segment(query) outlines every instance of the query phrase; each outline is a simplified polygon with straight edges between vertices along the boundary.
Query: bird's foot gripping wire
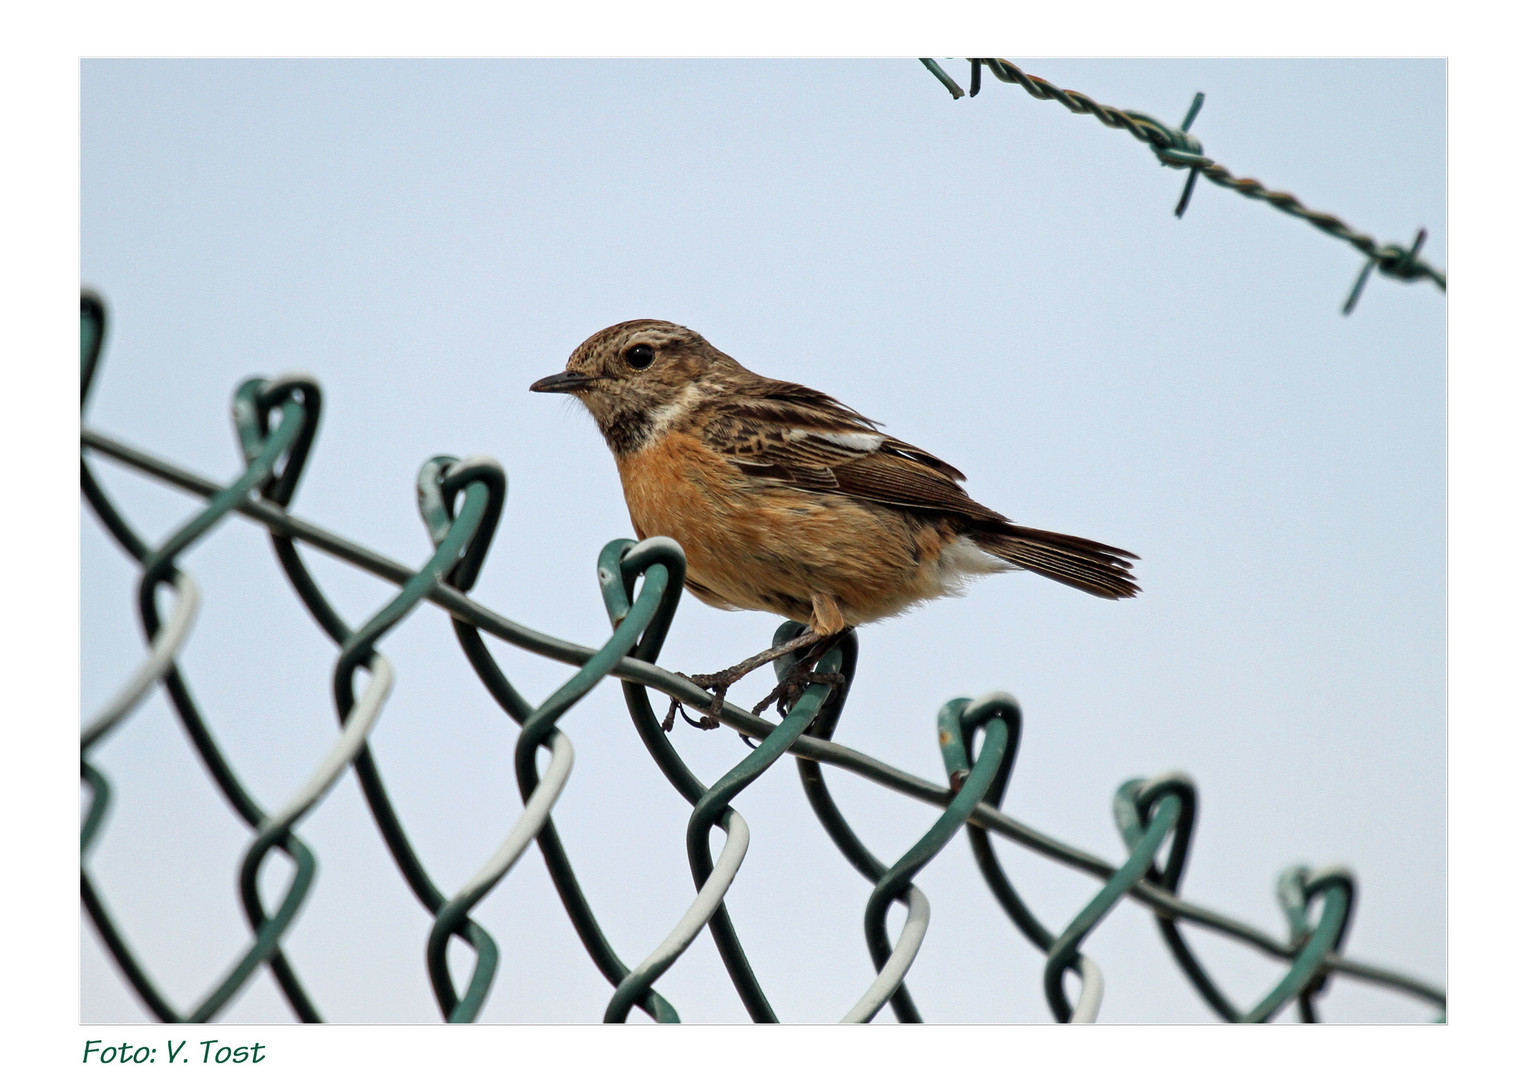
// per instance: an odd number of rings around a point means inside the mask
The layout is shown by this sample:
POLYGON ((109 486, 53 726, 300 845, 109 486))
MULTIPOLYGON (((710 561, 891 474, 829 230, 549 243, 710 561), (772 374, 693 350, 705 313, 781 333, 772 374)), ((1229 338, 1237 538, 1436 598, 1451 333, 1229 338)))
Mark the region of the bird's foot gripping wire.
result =
POLYGON ((823 684, 839 688, 846 686, 846 679, 840 673, 821 673, 813 670, 814 663, 831 646, 829 642, 817 656, 799 661, 772 691, 750 711, 759 717, 772 702, 783 719, 799 699, 807 687, 813 684, 823 684))
POLYGON ((719 728, 722 705, 731 686, 753 671, 784 656, 801 652, 797 662, 768 696, 750 711, 759 716, 770 703, 777 703, 782 716, 810 683, 844 684, 842 675, 817 674, 812 668, 837 642, 843 633, 825 635, 809 630, 797 637, 715 673, 683 676, 700 687, 714 691, 710 704, 698 720, 690 718, 677 698, 673 698, 662 725, 664 731, 672 731, 675 716, 682 716, 687 723, 702 729, 719 728))

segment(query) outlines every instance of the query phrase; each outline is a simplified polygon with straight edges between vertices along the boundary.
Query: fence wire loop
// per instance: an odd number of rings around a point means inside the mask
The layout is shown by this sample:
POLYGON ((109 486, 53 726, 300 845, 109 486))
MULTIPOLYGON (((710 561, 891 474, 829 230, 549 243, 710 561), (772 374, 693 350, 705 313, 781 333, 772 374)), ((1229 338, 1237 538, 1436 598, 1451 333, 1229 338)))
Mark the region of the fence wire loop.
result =
POLYGON ((983 729, 991 718, 1000 713, 1006 725, 1006 739, 995 775, 980 800, 995 807, 1000 806, 1015 763, 1021 739, 1022 719, 1018 703, 1008 695, 989 695, 977 700, 962 698, 948 702, 940 711, 936 720, 937 738, 952 792, 958 794, 971 773, 975 735, 983 729))
MULTIPOLYGON (((656 632, 654 649, 665 634, 682 587, 682 574, 671 575, 675 554, 682 560, 682 554, 671 540, 660 538, 637 545, 625 540, 606 545, 599 563, 630 556, 633 578, 640 574, 643 585, 614 630, 609 640, 586 661, 572 677, 527 718, 515 748, 515 766, 522 797, 528 802, 540 779, 535 759, 537 749, 552 737, 557 720, 613 670, 620 660, 631 654, 648 632, 656 632)), ((541 845, 564 902, 585 944, 609 981, 619 988, 631 972, 617 957, 604 938, 572 875, 571 866, 552 832, 551 843, 541 845)), ((678 1022, 678 1013, 648 986, 632 998, 660 1022, 678 1022)), ((550 822, 542 835, 549 835, 550 822)))
MULTIPOLYGON (((1335 890, 1344 893, 1339 925, 1328 949, 1332 954, 1341 952, 1350 925, 1355 899, 1355 877, 1343 867, 1330 868, 1317 874, 1310 867, 1299 865, 1285 870, 1278 879, 1276 893, 1289 925, 1290 946, 1301 951, 1307 948, 1316 931, 1309 918, 1310 907, 1318 897, 1335 890)), ((1314 999, 1328 988, 1329 972, 1322 967, 1299 992, 1301 1015, 1306 1022, 1315 1022, 1314 999)), ((1323 907, 1322 916, 1329 913, 1323 907)))
MULTIPOLYGON (((258 832, 240 865, 240 898, 254 939, 228 973, 191 1014, 191 1021, 211 1020, 242 989, 260 966, 275 956, 282 938, 294 921, 311 888, 316 872, 316 859, 306 846, 295 842, 287 822, 265 828, 270 816, 261 813, 254 823, 258 832), (293 860, 295 872, 276 911, 268 915, 257 888, 258 868, 266 855, 278 849, 293 860)), ((278 427, 261 431, 261 437, 246 455, 246 472, 150 556, 144 567, 139 590, 144 626, 158 632, 159 620, 154 601, 155 586, 176 572, 173 560, 202 537, 252 491, 273 485, 273 490, 294 488, 313 432, 311 412, 285 392, 278 427), (289 467, 283 478, 277 481, 277 464, 285 457, 289 467)))
MULTIPOLYGON (((425 596, 429 588, 456 575, 472 560, 469 576, 474 579, 498 523, 506 485, 501 467, 489 459, 477 459, 458 472, 456 459, 441 456, 424 462, 416 483, 417 501, 436 551, 416 580, 423 586, 416 599, 411 593, 413 582, 379 618, 393 619, 384 632, 425 596), (455 504, 457 495, 463 500, 459 512, 455 504), (402 608, 405 595, 409 601, 408 609, 402 608)), ((503 868, 473 897, 475 881, 448 901, 442 896, 431 896, 434 919, 426 948, 426 965, 440 1009, 449 1022, 474 1020, 487 998, 497 966, 498 950, 491 936, 469 918, 471 906, 505 873, 524 848, 508 841, 500 851, 503 868), (476 955, 466 991, 458 995, 450 975, 446 951, 452 936, 464 940, 476 955)), ((569 747, 558 758, 558 772, 563 782, 571 764, 569 747)), ((341 653, 348 656, 366 633, 363 629, 341 653)))
POLYGON ((1153 861, 1146 870, 1145 879, 1175 892, 1185 868, 1191 843, 1196 813, 1196 789, 1191 779, 1184 773, 1172 771, 1148 780, 1136 779, 1125 782, 1114 795, 1113 808, 1115 819, 1126 846, 1133 847, 1139 843, 1152 817, 1156 804, 1168 794, 1174 795, 1180 804, 1165 867, 1160 867, 1153 861))
MULTIPOLYGON (((730 835, 736 812, 730 803, 791 748, 800 735, 817 720, 833 688, 825 683, 809 683, 779 724, 733 768, 693 799, 693 808, 686 830, 686 850, 696 891, 702 893, 718 871, 710 852, 710 829, 720 826, 730 835)), ((778 1020, 747 958, 725 908, 718 896, 709 925, 734 985, 753 1019, 772 1023, 778 1020)), ((843 652, 835 647, 816 662, 813 671, 831 675, 838 674, 843 661, 843 652)), ((776 631, 775 645, 782 644, 802 632, 798 624, 787 622, 776 631)), ((781 658, 776 669, 782 679, 787 658, 781 658)))
POLYGON ((1298 917, 1289 914, 1292 934, 1299 937, 1299 928, 1306 929, 1288 972, 1261 1002, 1248 1011, 1244 1019, 1249 1022, 1266 1022, 1296 996, 1301 1000, 1301 1018, 1311 1023, 1316 1020, 1312 998, 1325 986, 1321 971, 1329 957, 1339 952, 1352 913, 1356 887, 1354 876, 1345 867, 1335 866, 1314 872, 1299 866, 1281 876, 1278 887, 1279 896, 1285 903, 1285 914, 1298 909, 1298 917), (1318 899, 1322 901, 1320 917, 1312 928, 1308 924, 1308 906, 1318 899))
MULTIPOLYGON (((1190 849, 1196 817, 1197 791, 1190 779, 1181 773, 1169 773, 1148 784, 1144 781, 1131 781, 1121 786, 1114 800, 1115 821, 1127 846, 1139 842, 1154 803, 1170 790, 1181 802, 1180 818, 1175 828, 1165 868, 1151 862, 1144 879, 1174 895, 1179 893, 1190 849)), ((1175 917, 1157 912, 1156 919, 1158 928, 1176 962, 1207 1005, 1224 1020, 1235 1022, 1241 1019, 1240 1012, 1213 980, 1186 941, 1175 917)))
POLYGON ((287 452, 284 467, 274 471, 260 483, 260 492, 263 497, 283 506, 289 505, 299 481, 317 432, 323 398, 316 380, 307 375, 294 373, 271 379, 256 377, 246 380, 235 393, 232 416, 246 463, 251 463, 259 456, 270 435, 270 421, 272 412, 300 404, 302 423, 297 435, 287 452))
MULTIPOLYGON (((1289 924, 1287 942, 1179 899, 1197 808, 1195 789, 1180 772, 1124 784, 1113 808, 1129 856, 1119 867, 1041 835, 999 811, 1017 757, 1022 719, 1016 700, 1003 693, 948 701, 935 724, 949 786, 924 781, 833 742, 857 668, 858 637, 850 631, 814 663, 815 674, 777 726, 727 705, 722 719, 760 741, 712 785, 699 779, 681 757, 652 709, 650 689, 694 703, 707 692, 656 663, 683 591, 686 565, 683 550, 669 538, 612 541, 599 553, 595 570, 612 633, 595 649, 529 631, 467 598, 485 563, 503 511, 507 485, 501 466, 487 458, 431 457, 420 470, 414 496, 434 550, 419 568, 401 566, 287 512, 314 443, 323 394, 311 376, 245 380, 234 394, 233 416, 244 471, 227 485, 199 478, 86 429, 82 433, 81 492, 108 532, 140 567, 136 599, 150 657, 81 731, 81 899, 105 947, 145 1007, 161 1021, 216 1019, 264 967, 300 1021, 322 1020, 282 947, 316 880, 317 858, 295 832, 342 776, 351 771, 404 882, 431 917, 424 966, 441 1013, 451 1023, 478 1019, 499 971, 499 947, 472 914, 535 841, 581 944, 612 988, 604 1019, 621 1022, 635 1007, 663 1023, 680 1017, 654 985, 707 927, 747 1015, 759 1022, 776 1020, 726 907, 725 894, 742 870, 749 828, 734 804, 784 754, 794 754, 808 803, 844 858, 871 884, 862 920, 875 976, 843 1019, 866 1023, 888 1004, 904 1023, 921 1020, 906 981, 931 922, 931 902, 913 880, 962 828, 994 897, 1021 934, 1047 955, 1042 989, 1060 1021, 1094 1021, 1102 1005, 1102 971, 1080 948, 1087 935, 1125 894, 1149 905, 1179 964, 1215 1012, 1230 1020, 1266 1020, 1297 998, 1302 1019, 1316 1021, 1314 999, 1337 974, 1363 978, 1443 1005, 1440 989, 1341 956, 1356 890, 1349 870, 1293 868, 1279 879, 1277 898, 1289 924), (113 785, 90 758, 106 731, 129 718, 155 682, 161 686, 208 774, 251 835, 236 877, 250 937, 201 1000, 183 1012, 163 994, 110 913, 86 865, 106 830, 113 785), (272 813, 254 801, 219 748, 177 665, 196 589, 177 560, 235 513, 261 521, 297 597, 336 646, 331 701, 341 729, 316 769, 272 813), (493 700, 519 726, 512 760, 522 805, 481 867, 450 897, 434 883, 408 838, 367 744, 394 677, 377 644, 427 600, 446 608, 465 657, 493 700), (572 775, 573 741, 558 725, 595 686, 619 678, 628 713, 655 765, 692 808, 683 842, 696 894, 667 935, 633 968, 607 942, 554 825, 551 811, 572 775), (854 832, 826 787, 823 761, 936 806, 938 818, 892 865, 881 862, 854 832), (1060 935, 1051 934, 1028 909, 991 849, 992 831, 1102 879, 1100 890, 1060 935), (206 504, 156 546, 145 542, 119 513, 90 470, 86 450, 102 452, 198 495, 206 504), (1184 920, 1217 930, 1289 963, 1284 976, 1256 1006, 1242 1014, 1219 992, 1180 937, 1184 920), (316 584, 295 547, 298 539, 376 573, 398 587, 392 599, 354 629, 341 618, 316 584), (537 707, 520 695, 487 650, 483 629, 519 647, 573 665, 571 675, 537 707), (295 870, 272 912, 258 892, 261 868, 278 851, 295 870), (465 989, 457 989, 446 960, 452 937, 468 945, 474 961, 465 989), (904 904, 908 916, 893 945, 886 923, 892 903, 904 904), (178 613, 165 620, 157 610, 162 586, 174 588, 178 613), (1067 970, 1081 978, 1073 1005, 1064 986, 1067 970), (719 857, 710 854, 716 829, 725 835, 719 857)), ((98 372, 107 315, 98 297, 81 298, 81 407, 98 372)), ((788 621, 775 631, 776 647, 794 640, 805 627, 788 621)), ((777 658, 776 675, 783 679, 798 658, 777 658)))
POLYGON ((507 479, 501 465, 489 457, 478 456, 463 460, 443 455, 428 460, 419 473, 416 488, 419 511, 434 544, 438 547, 444 544, 456 519, 456 505, 470 484, 483 486, 487 500, 481 522, 468 539, 456 562, 444 575, 444 580, 466 593, 474 586, 484 563, 501 517, 507 490, 507 479))

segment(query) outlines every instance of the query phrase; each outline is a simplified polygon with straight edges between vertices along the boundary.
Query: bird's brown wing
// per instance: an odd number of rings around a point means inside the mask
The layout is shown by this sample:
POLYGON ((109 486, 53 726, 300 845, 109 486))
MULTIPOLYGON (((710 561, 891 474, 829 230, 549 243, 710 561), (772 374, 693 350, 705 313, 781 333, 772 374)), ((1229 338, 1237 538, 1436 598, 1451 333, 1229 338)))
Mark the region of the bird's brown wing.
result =
POLYGON ((955 517, 961 529, 983 549, 1015 565, 1109 599, 1134 595, 1139 589, 1130 572, 1133 553, 1088 539, 1020 526, 970 498, 960 485, 961 472, 924 450, 878 431, 873 422, 824 394, 793 384, 775 384, 784 390, 773 395, 737 396, 717 401, 702 426, 704 441, 747 475, 810 491, 832 492, 882 504, 955 517))
POLYGON ((705 441, 750 477, 775 481, 804 490, 829 491, 884 504, 966 516, 978 521, 1000 522, 1006 519, 971 499, 957 482, 965 478, 957 469, 924 450, 878 431, 873 422, 828 396, 793 383, 773 383, 768 394, 737 396, 716 402, 703 427, 705 441))

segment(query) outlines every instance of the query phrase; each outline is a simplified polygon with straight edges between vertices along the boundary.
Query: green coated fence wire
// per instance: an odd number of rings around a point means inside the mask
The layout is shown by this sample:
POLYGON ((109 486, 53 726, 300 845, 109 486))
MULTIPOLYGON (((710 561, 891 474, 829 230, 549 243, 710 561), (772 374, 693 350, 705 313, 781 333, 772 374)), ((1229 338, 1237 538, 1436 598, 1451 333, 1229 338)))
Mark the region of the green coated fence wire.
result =
MULTIPOLYGON (((312 891, 318 858, 296 831, 341 776, 352 771, 398 872, 432 920, 424 947, 426 975, 444 1020, 476 1021, 494 987, 499 949, 472 914, 535 844, 589 959, 612 988, 603 1019, 621 1023, 637 1008, 659 1022, 679 1022, 679 1013, 655 986, 702 932, 709 931, 741 1003, 756 1022, 777 1019, 724 902, 748 849, 749 827, 732 802, 785 755, 794 756, 808 803, 842 855, 871 885, 863 926, 876 977, 840 1019, 866 1023, 887 1006, 904 1023, 920 1020, 908 985, 930 906, 914 880, 963 827, 982 875, 1017 931, 1044 955, 1044 995, 1056 1020, 1096 1020, 1103 1002, 1101 969, 1082 951, 1086 938, 1126 896, 1151 910, 1177 964, 1213 1013, 1229 1021, 1265 1022, 1295 1001, 1302 1021, 1317 1020, 1315 1001, 1334 977, 1355 978, 1444 1008, 1444 991, 1414 977, 1349 958, 1341 952, 1353 909, 1354 876, 1343 868, 1292 867, 1280 877, 1276 895, 1290 925, 1283 939, 1179 897, 1197 808, 1194 786, 1179 772, 1122 785, 1113 808, 1129 857, 1119 866, 1043 835, 999 810, 1018 751, 1023 716, 1007 694, 951 700, 936 720, 948 783, 917 778, 831 740, 856 672, 857 640, 851 633, 816 662, 818 673, 778 725, 725 703, 720 720, 758 743, 714 785, 700 781, 677 753, 649 698, 651 690, 704 710, 709 693, 656 663, 684 586, 685 554, 668 538, 611 541, 597 556, 598 577, 612 632, 598 648, 561 641, 512 621, 469 599, 501 516, 506 484, 502 468, 487 458, 432 457, 420 470, 415 496, 435 553, 418 568, 409 568, 289 512, 311 450, 323 401, 318 383, 301 375, 246 381, 234 394, 233 410, 243 466, 235 481, 220 485, 82 425, 81 484, 85 502, 131 560, 139 565, 138 614, 149 649, 141 667, 81 731, 81 891, 83 908, 127 984, 153 1016, 167 1022, 215 1020, 259 971, 268 970, 297 1020, 323 1019, 282 948, 312 891), (177 1005, 162 991, 90 875, 90 856, 106 831, 112 786, 91 755, 134 711, 154 684, 161 685, 214 786, 251 834, 236 876, 250 936, 219 978, 190 1006, 177 1005), (332 700, 339 734, 309 776, 277 809, 267 810, 250 797, 193 697, 178 658, 194 624, 198 591, 176 560, 234 515, 253 520, 268 531, 277 561, 300 601, 336 646, 332 700), (513 763, 524 807, 491 857, 449 897, 424 870, 367 746, 393 682, 380 642, 425 601, 446 609, 465 658, 498 705, 520 726, 513 763), (572 770, 573 743, 558 723, 605 678, 619 679, 631 719, 660 772, 693 807, 685 839, 696 896, 672 931, 644 958, 627 964, 609 944, 556 831, 552 812, 572 770), (941 809, 935 823, 905 852, 883 861, 858 837, 826 787, 825 764, 941 809), (1064 929, 1052 933, 1032 914, 995 854, 993 833, 1098 879, 1099 889, 1064 929), (205 506, 156 547, 140 537, 99 483, 89 463, 101 456, 205 500, 205 506), (1263 998, 1243 1009, 1233 1004, 1180 936, 1183 923, 1204 927, 1279 961, 1284 972, 1263 998), (358 628, 346 626, 308 571, 299 545, 328 553, 398 586, 395 596, 358 628), (538 706, 522 696, 488 653, 483 633, 576 670, 538 706), (279 852, 295 870, 272 911, 257 886, 263 865, 279 852), (445 961, 451 939, 464 943, 475 959, 463 987, 445 961), (908 912, 894 943, 886 917, 895 903, 908 912), (1081 979, 1074 1000, 1063 983, 1068 970, 1081 979), (168 592, 176 598, 168 617, 158 607, 168 592)), ((81 299, 82 404, 87 400, 106 338, 106 308, 88 292, 81 299)), ((800 625, 786 622, 775 635, 777 646, 796 636, 800 625)))
MULTIPOLYGON (((1150 146, 1162 166, 1190 170, 1174 214, 1183 217, 1198 177, 1270 205, 1344 241, 1367 257, 1341 313, 1351 314, 1373 270, 1406 283, 1427 278, 1446 291, 1446 275, 1417 256, 1428 232, 1420 228, 1410 246, 1378 243, 1373 237, 1357 232, 1335 215, 1311 210, 1290 193, 1270 190, 1253 178, 1236 178, 1227 168, 1204 154, 1201 142, 1188 132, 1205 100, 1202 92, 1196 95, 1179 127, 1172 127, 1145 114, 1104 105, 1079 92, 1062 89, 1042 78, 1026 73, 1010 61, 999 58, 970 58, 970 97, 979 94, 983 67, 1001 81, 1019 85, 1036 99, 1056 101, 1074 113, 1089 114, 1108 127, 1124 130, 1150 146)), ((920 61, 958 100, 966 92, 930 57, 920 61)))

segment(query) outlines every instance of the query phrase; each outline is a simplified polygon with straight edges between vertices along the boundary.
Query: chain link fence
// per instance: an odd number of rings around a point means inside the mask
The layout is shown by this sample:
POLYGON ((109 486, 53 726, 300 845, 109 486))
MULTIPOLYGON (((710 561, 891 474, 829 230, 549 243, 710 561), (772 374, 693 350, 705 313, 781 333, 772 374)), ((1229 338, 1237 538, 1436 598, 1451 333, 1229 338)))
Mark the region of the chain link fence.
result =
MULTIPOLYGON (((871 886, 862 925, 876 975, 839 1019, 865 1023, 888 1006, 898 1021, 920 1020, 911 985, 931 906, 915 879, 963 831, 986 886, 1019 935, 1043 956, 1043 995, 1057 1021, 1085 1022, 1103 1015, 1103 972, 1084 949, 1088 937, 1124 900, 1147 907, 1180 971, 1214 1015, 1229 1021, 1266 1022, 1292 1006, 1304 1021, 1316 1021, 1318 998, 1336 978, 1361 980, 1444 1008, 1441 988, 1342 953, 1356 898, 1354 874, 1345 867, 1290 867, 1276 887, 1288 929, 1279 937, 1180 896, 1196 820, 1197 795, 1192 780, 1177 771, 1120 785, 1112 813, 1129 856, 1118 865, 1036 831, 999 809, 1019 748, 1023 717, 1015 699, 1001 693, 948 701, 936 720, 946 775, 936 781, 914 776, 832 740, 852 687, 858 646, 852 634, 818 661, 815 670, 834 679, 811 683, 778 725, 724 703, 720 721, 757 743, 716 784, 705 784, 684 761, 655 710, 652 694, 704 709, 711 695, 657 662, 684 585, 685 554, 668 538, 610 541, 598 556, 598 581, 612 632, 597 648, 559 640, 496 613, 470 598, 504 506, 505 474, 491 459, 432 457, 419 471, 416 503, 435 552, 421 567, 408 567, 298 516, 288 509, 313 447, 323 394, 311 377, 288 376, 243 382, 232 400, 243 470, 232 483, 218 484, 86 426, 82 427, 81 493, 97 520, 138 568, 137 613, 148 648, 141 665, 81 729, 81 891, 84 910, 127 985, 153 1016, 166 1022, 215 1020, 259 972, 268 971, 297 1020, 326 1019, 283 946, 313 891, 318 856, 300 832, 341 777, 353 774, 399 875, 431 920, 423 965, 441 1018, 456 1023, 477 1020, 496 983, 500 949, 473 911, 502 884, 534 843, 589 961, 612 987, 603 1019, 623 1022, 635 1009, 660 1022, 678 1022, 679 1010, 657 989, 663 975, 708 929, 740 1002, 756 1022, 777 1018, 725 903, 748 848, 749 827, 733 804, 741 792, 788 755, 793 758, 806 800, 839 853, 871 886), (248 942, 223 975, 191 1003, 170 1000, 91 875, 91 855, 106 835, 112 783, 94 759, 104 741, 123 728, 157 685, 162 688, 212 784, 249 834, 234 875, 248 928, 248 942), (180 660, 195 623, 201 593, 177 560, 233 517, 245 517, 268 532, 274 557, 297 599, 336 647, 331 693, 338 730, 327 753, 279 807, 262 806, 251 794, 192 694, 180 660), (444 608, 464 656, 492 698, 519 728, 512 761, 523 808, 489 859, 454 892, 431 878, 367 746, 393 686, 394 673, 379 645, 425 602, 444 608), (572 773, 573 744, 558 722, 602 680, 618 679, 627 711, 657 770, 692 807, 685 839, 695 898, 671 932, 643 958, 622 958, 611 945, 554 825, 553 810, 572 773), (835 800, 824 766, 940 809, 936 822, 905 852, 886 860, 869 849, 835 800), (146 540, 102 487, 90 465, 102 457, 204 500, 206 505, 159 543, 146 540), (994 835, 1098 881, 1096 892, 1065 926, 1038 919, 997 855, 994 835), (1182 934, 1191 924, 1278 961, 1283 973, 1250 1003, 1232 1000, 1182 934), (318 550, 392 583, 397 593, 359 626, 348 625, 317 583, 303 553, 318 550), (539 704, 526 699, 490 654, 483 635, 574 668, 572 676, 539 704), (261 892, 262 868, 283 859, 292 872, 278 899, 261 892), (455 940, 473 957, 469 976, 454 979, 446 954, 455 940), (906 911, 899 932, 891 932, 893 904, 906 911)), ((106 308, 88 292, 81 301, 82 403, 88 400, 106 337, 106 308)), ((802 628, 787 621, 774 637, 782 645, 802 628)))

